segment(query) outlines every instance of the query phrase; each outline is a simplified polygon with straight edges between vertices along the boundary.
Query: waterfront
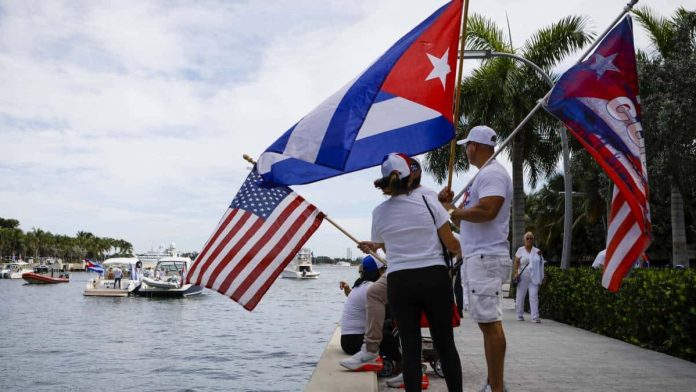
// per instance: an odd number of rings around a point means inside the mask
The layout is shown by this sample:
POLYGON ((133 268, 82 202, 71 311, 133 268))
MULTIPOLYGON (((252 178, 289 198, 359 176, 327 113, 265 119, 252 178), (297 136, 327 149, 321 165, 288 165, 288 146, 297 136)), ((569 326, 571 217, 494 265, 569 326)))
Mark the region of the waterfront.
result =
POLYGON ((96 391, 129 388, 146 391, 299 391, 306 384, 340 316, 345 297, 338 288, 339 280, 353 281, 357 276, 357 267, 316 266, 321 273, 320 279, 302 281, 282 279, 276 281, 254 312, 249 312, 229 299, 209 290, 195 298, 161 300, 135 297, 119 298, 83 297, 85 283, 95 274, 73 273, 69 284, 41 286, 24 284, 22 280, 0 279, 0 306, 2 338, 0 342, 0 375, 3 391, 96 391))

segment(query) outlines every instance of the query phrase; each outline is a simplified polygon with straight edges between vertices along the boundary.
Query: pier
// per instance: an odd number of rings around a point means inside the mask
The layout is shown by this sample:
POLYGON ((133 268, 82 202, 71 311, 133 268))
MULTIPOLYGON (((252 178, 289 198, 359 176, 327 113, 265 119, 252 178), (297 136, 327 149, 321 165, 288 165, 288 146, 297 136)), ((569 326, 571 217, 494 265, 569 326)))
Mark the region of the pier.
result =
MULTIPOLYGON (((505 381, 510 392, 531 391, 677 391, 696 390, 696 363, 687 361, 543 318, 541 324, 532 323, 527 313, 523 323, 515 319, 513 299, 504 299, 504 325, 507 341, 507 350, 505 368, 505 381)), ((486 366, 483 351, 483 338, 478 326, 465 315, 461 326, 455 329, 455 340, 462 364, 464 392, 478 392, 486 378, 486 366)), ((335 335, 318 363, 306 391, 320 390, 309 388, 316 382, 315 378, 333 381, 325 390, 339 390, 345 385, 353 385, 352 391, 373 391, 365 380, 365 374, 374 379, 380 391, 399 391, 386 386, 386 378, 377 378, 374 373, 357 374, 340 368, 338 361, 346 356, 335 343, 335 335)), ((428 367, 430 382, 429 391, 438 392, 447 390, 444 380, 438 376, 428 367)))

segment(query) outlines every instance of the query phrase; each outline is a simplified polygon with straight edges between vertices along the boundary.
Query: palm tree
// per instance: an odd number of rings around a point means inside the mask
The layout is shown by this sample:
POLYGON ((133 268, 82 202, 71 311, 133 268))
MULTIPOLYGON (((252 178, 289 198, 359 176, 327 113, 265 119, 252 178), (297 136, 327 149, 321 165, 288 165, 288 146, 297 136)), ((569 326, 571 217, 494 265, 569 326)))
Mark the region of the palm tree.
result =
MULTIPOLYGON (((686 57, 683 52, 690 52, 692 56, 696 48, 696 12, 688 11, 682 7, 678 8, 670 19, 664 17, 657 14, 648 7, 642 7, 633 11, 636 19, 648 33, 651 41, 655 48, 655 52, 649 54, 643 52, 639 53, 639 59, 641 63, 648 64, 651 60, 659 64, 686 57)), ((669 139, 663 146, 656 142, 656 155, 666 163, 661 167, 665 169, 659 176, 670 179, 670 199, 672 238, 672 261, 674 265, 680 264, 688 265, 687 243, 683 191, 685 186, 679 162, 685 154, 683 149, 678 148, 679 144, 675 135, 684 132, 676 132, 675 126, 668 129, 648 129, 669 139)), ((676 124, 677 128, 689 127, 689 131, 693 124, 676 124)), ((669 109, 659 111, 661 116, 668 117, 669 109)), ((670 106, 669 102, 659 106, 670 106)), ((680 89, 688 89, 684 85, 680 89)))
MULTIPOLYGON (((473 125, 484 124, 490 125, 505 137, 516 127, 548 90, 546 82, 530 68, 506 58, 495 58, 486 61, 461 83, 461 101, 463 117, 463 128, 473 125)), ((539 65, 550 76, 554 67, 569 55, 589 42, 594 35, 586 30, 587 19, 577 16, 569 16, 536 32, 518 49, 514 48, 509 37, 505 41, 503 30, 490 20, 474 13, 468 20, 466 48, 470 50, 488 50, 517 54, 539 65)), ((521 245, 521 238, 525 228, 525 200, 523 175, 526 169, 530 184, 535 187, 537 181, 554 173, 561 151, 559 131, 563 128, 559 122, 546 113, 538 113, 516 137, 508 148, 513 167, 512 240, 514 250, 521 245)), ((426 168, 440 182, 446 177, 449 149, 441 149, 428 154, 426 168)), ((455 169, 460 170, 469 168, 462 151, 457 151, 455 169)))

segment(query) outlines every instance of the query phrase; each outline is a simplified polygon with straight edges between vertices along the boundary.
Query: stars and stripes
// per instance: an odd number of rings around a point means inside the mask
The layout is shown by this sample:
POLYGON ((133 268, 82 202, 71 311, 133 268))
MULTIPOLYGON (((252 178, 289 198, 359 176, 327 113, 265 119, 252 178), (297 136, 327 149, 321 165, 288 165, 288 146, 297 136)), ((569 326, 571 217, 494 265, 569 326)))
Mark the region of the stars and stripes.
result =
POLYGON ((204 286, 231 298, 248 310, 253 310, 274 281, 319 226, 324 216, 317 208, 286 187, 259 187, 261 179, 255 166, 222 218, 217 227, 186 275, 186 282, 204 286))
POLYGON ((611 291, 617 291, 623 278, 651 242, 651 226, 648 199, 649 192, 643 130, 640 120, 637 76, 631 17, 627 16, 610 31, 587 61, 580 63, 561 76, 545 105, 546 110, 558 117, 601 166, 615 184, 613 193, 607 237, 607 249, 602 284, 611 291))

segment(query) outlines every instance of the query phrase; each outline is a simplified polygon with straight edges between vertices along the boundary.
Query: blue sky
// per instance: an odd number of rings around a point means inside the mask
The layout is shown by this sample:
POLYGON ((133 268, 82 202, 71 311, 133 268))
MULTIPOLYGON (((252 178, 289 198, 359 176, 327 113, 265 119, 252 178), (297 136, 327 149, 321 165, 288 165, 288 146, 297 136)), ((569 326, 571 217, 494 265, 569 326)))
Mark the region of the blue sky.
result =
MULTIPOLYGON (((265 1, 0 1, 0 217, 19 219, 25 232, 36 226, 54 233, 74 235, 78 230, 131 241, 138 252, 175 242, 181 250, 199 250, 245 178, 249 165, 240 158, 244 152, 256 157, 294 123, 365 68, 403 34, 446 2, 441 0, 265 1)), ((515 44, 519 46, 532 32, 569 14, 587 15, 595 32, 603 30, 627 1, 611 0, 473 1, 469 11, 481 13, 504 25, 507 11, 515 44)), ((383 199, 371 185, 379 170, 375 168, 295 189, 358 237, 369 238, 371 209, 383 199)), ((308 244, 319 255, 344 256, 353 243, 325 222, 308 244)), ((641 1, 667 16, 679 5, 695 6, 682 0, 641 1)), ((644 33, 636 27, 637 47, 649 49, 644 33)), ((457 191, 467 181, 468 173, 455 181, 457 191)), ((464 64, 470 70, 477 64, 464 64)))

